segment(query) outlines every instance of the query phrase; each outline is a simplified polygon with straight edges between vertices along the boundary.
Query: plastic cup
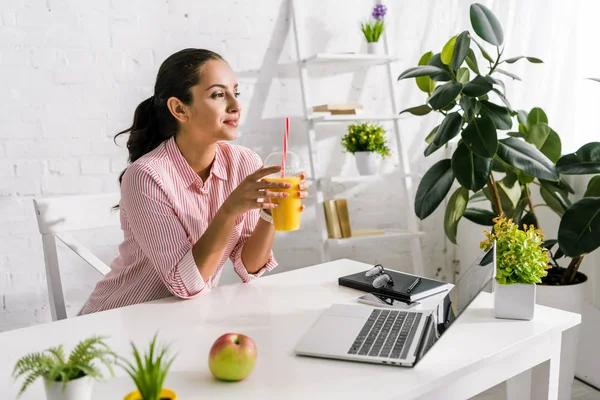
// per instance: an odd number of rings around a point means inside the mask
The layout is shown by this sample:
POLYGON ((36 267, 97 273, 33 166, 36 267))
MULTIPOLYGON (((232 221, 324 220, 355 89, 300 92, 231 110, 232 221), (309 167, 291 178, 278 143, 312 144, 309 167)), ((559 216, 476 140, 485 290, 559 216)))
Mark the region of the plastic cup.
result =
MULTIPOLYGON (((292 185, 289 189, 280 188, 268 190, 276 192, 288 192, 289 196, 285 198, 270 198, 271 202, 278 204, 278 207, 271 210, 275 231, 294 231, 300 229, 301 213, 301 203, 299 186, 301 181, 301 176, 304 171, 299 158, 294 152, 287 151, 285 170, 282 177, 281 172, 267 176, 263 179, 268 181, 277 182, 286 182, 292 185)), ((265 167, 282 165, 283 152, 275 152, 268 156, 264 163, 265 167)))

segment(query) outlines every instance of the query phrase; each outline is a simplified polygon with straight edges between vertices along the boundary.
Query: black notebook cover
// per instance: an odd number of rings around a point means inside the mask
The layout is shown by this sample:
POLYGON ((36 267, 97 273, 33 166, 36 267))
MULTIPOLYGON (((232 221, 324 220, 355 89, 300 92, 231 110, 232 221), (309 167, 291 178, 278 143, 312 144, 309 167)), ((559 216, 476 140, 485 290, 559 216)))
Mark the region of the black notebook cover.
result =
POLYGON ((386 269, 385 273, 389 274, 394 283, 393 287, 388 285, 380 288, 375 288, 372 283, 376 276, 369 277, 365 276, 366 270, 362 272, 341 277, 338 280, 339 285, 371 293, 375 293, 383 295, 399 300, 407 302, 413 302, 447 290, 447 283, 431 279, 421 277, 420 281, 410 293, 406 293, 406 289, 416 280, 417 276, 386 269))

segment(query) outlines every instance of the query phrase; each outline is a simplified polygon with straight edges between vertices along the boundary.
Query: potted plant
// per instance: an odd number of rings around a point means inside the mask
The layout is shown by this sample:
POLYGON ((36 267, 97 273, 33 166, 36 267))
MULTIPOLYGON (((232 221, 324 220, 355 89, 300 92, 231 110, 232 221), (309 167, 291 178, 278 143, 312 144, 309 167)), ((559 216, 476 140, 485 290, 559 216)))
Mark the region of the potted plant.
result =
POLYGON ((379 40, 384 30, 384 20, 387 10, 385 5, 379 3, 374 6, 371 16, 373 20, 369 22, 361 23, 361 30, 367 42, 367 50, 369 54, 380 54, 384 51, 380 45, 379 40))
POLYGON ((134 359, 134 364, 120 357, 121 362, 119 364, 128 374, 135 384, 137 390, 125 395, 124 400, 177 400, 176 392, 163 387, 164 382, 175 357, 168 357, 168 347, 157 348, 157 335, 156 333, 150 343, 148 351, 142 355, 134 344, 131 343, 134 359))
POLYGON ((555 165, 546 154, 524 139, 522 132, 511 132, 514 123, 513 117, 520 115, 513 108, 504 94, 504 84, 499 75, 520 79, 515 75, 501 68, 502 64, 511 64, 523 59, 536 64, 543 61, 533 57, 519 57, 503 58, 503 33, 500 23, 489 9, 479 4, 471 4, 470 9, 471 25, 476 34, 485 41, 495 46, 495 57, 491 55, 467 30, 449 40, 440 53, 427 52, 422 56, 418 66, 409 69, 400 74, 399 79, 416 78, 418 87, 428 94, 427 104, 403 110, 416 115, 425 115, 434 110, 443 115, 443 120, 426 138, 427 146, 424 156, 430 156, 460 134, 457 145, 451 157, 438 161, 424 175, 416 192, 415 211, 420 219, 427 218, 442 202, 456 180, 459 186, 450 197, 446 210, 444 229, 449 240, 456 244, 457 224, 465 214, 468 204, 487 198, 492 202, 493 210, 488 212, 470 211, 470 218, 484 219, 488 225, 493 217, 503 215, 510 217, 509 211, 518 207, 522 208, 524 204, 511 202, 523 184, 529 184, 534 180, 558 183, 560 177, 555 165), (488 65, 487 74, 477 60, 472 45, 482 54, 488 65), (498 179, 498 174, 504 175, 503 179, 498 179))
POLYGON ((385 130, 379 125, 368 122, 353 125, 348 126, 348 132, 343 136, 341 141, 345 151, 353 154, 356 158, 357 169, 361 175, 372 175, 378 172, 381 159, 385 158, 391 155, 385 136, 385 130))
MULTIPOLYGON (((504 69, 506 65, 525 60, 534 63, 542 63, 539 58, 522 56, 504 58, 504 37, 501 25, 492 12, 481 4, 471 4, 470 9, 470 20, 474 33, 487 44, 482 43, 467 30, 450 39, 439 53, 428 52, 423 55, 416 66, 401 73, 398 80, 415 78, 417 86, 429 96, 425 104, 403 110, 417 116, 427 115, 434 110, 443 116, 443 121, 426 136, 425 156, 430 156, 460 134, 460 138, 451 157, 435 163, 422 178, 416 194, 415 213, 422 219, 427 218, 443 202, 456 180, 459 185, 449 199, 444 218, 444 230, 449 240, 456 244, 458 222, 464 217, 476 223, 491 226, 496 216, 505 215, 518 225, 525 224, 539 227, 532 190, 537 187, 543 200, 542 204, 560 212, 563 234, 558 233, 558 243, 561 236, 575 239, 573 243, 581 242, 576 238, 594 238, 584 240, 589 251, 596 247, 600 229, 597 223, 586 226, 583 218, 576 224, 564 214, 573 206, 571 216, 579 209, 588 221, 597 221, 592 206, 596 202, 588 199, 581 205, 570 204, 567 194, 575 192, 560 174, 567 174, 561 164, 579 159, 588 171, 599 164, 596 145, 586 148, 583 155, 569 155, 561 157, 561 143, 558 134, 549 127, 544 111, 536 107, 528 113, 514 110, 504 93, 504 83, 499 76, 520 80, 518 76, 504 69), (487 65, 487 72, 476 57, 476 51, 481 54, 487 65), (476 204, 485 201, 490 206, 482 208, 476 204), (493 45, 493 51, 485 50, 488 45, 493 45), (574 228, 565 229, 573 223, 574 228)), ((563 354, 561 358, 561 379, 573 379, 572 370, 567 372, 565 353, 575 354, 575 347, 569 347, 563 334, 563 354)), ((537 295, 538 303, 550 280, 565 269, 552 268, 539 286, 537 295)), ((582 259, 574 250, 571 267, 565 268, 573 275, 582 259)), ((570 383, 561 383, 561 397, 571 387, 570 383)), ((553 301, 570 298, 570 295, 551 295, 553 301)), ((554 265, 557 258, 556 253, 550 252, 550 264, 554 265)), ((553 241, 549 240, 545 243, 549 248, 553 241)), ((589 183, 595 188, 598 182, 589 183)), ((581 246, 571 246, 581 250, 581 246)))
POLYGON ((87 400, 91 399, 93 380, 98 380, 104 378, 98 364, 104 364, 113 375, 112 365, 116 362, 116 356, 103 341, 103 337, 94 336, 79 342, 71 352, 68 358, 65 357, 63 346, 52 347, 41 352, 30 353, 19 359, 14 367, 13 374, 15 378, 26 376, 19 392, 19 396, 36 380, 40 377, 44 379, 47 400, 87 400))
POLYGON ((546 276, 549 268, 549 258, 547 249, 543 245, 543 233, 532 225, 524 226, 522 230, 511 220, 503 216, 494 219, 495 224, 491 232, 485 231, 486 239, 480 243, 480 247, 487 252, 492 246, 496 245, 496 276, 494 290, 494 309, 496 318, 531 320, 534 315, 536 296, 536 284, 541 283, 542 277, 546 276))

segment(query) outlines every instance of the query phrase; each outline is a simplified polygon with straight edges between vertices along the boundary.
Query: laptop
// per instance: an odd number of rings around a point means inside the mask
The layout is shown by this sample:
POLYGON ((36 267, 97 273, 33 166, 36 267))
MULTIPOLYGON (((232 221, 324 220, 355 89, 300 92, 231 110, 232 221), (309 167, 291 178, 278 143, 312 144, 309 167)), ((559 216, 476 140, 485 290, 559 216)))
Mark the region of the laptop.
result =
POLYGON ((392 365, 412 368, 440 339, 467 307, 485 288, 495 276, 496 266, 495 246, 488 251, 481 253, 452 289, 444 296, 432 310, 415 311, 348 304, 333 304, 302 338, 294 350, 298 355, 392 365))

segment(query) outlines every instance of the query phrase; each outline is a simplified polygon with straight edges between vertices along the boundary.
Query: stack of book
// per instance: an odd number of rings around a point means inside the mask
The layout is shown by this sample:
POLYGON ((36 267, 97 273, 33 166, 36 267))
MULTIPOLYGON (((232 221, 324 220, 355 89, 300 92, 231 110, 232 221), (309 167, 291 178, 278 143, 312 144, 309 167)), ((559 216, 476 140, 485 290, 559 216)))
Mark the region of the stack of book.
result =
POLYGON ((384 234, 383 230, 370 229, 358 230, 352 230, 350 220, 347 202, 347 199, 330 199, 323 202, 326 224, 329 238, 336 239, 373 235, 384 234))
POLYGON ((331 115, 353 115, 362 114, 363 110, 363 106, 360 104, 325 104, 323 105, 313 106, 313 112, 318 113, 327 113, 331 115))

